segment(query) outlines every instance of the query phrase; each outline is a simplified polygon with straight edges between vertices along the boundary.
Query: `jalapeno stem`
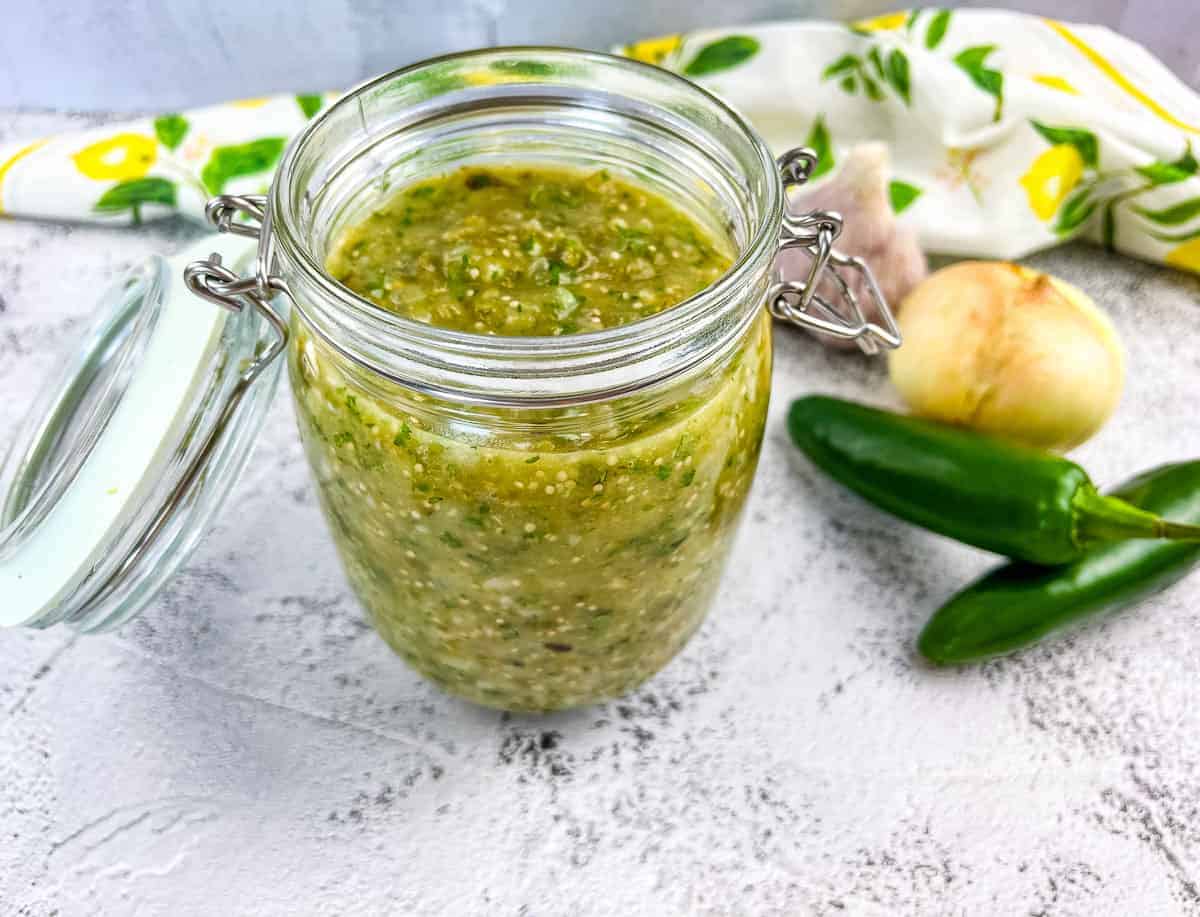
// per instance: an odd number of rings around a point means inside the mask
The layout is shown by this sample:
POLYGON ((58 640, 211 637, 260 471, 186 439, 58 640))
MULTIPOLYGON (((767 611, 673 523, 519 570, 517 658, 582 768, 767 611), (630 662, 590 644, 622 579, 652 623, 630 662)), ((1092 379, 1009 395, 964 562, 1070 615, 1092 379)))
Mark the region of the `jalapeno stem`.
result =
POLYGON ((1093 487, 1085 485, 1079 489, 1072 501, 1076 517, 1076 538, 1082 546, 1132 538, 1182 540, 1200 540, 1200 526, 1169 521, 1117 498, 1102 495, 1093 487))

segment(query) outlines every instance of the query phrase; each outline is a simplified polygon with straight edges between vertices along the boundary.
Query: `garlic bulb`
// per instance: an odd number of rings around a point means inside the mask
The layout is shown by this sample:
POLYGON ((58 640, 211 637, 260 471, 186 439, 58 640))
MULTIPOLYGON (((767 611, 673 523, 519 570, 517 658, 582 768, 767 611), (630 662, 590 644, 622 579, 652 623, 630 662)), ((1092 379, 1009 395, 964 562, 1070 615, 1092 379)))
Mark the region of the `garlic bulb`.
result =
MULTIPOLYGON (((926 261, 913 231, 898 222, 891 206, 888 190, 890 165, 887 147, 882 143, 869 143, 852 148, 834 178, 791 204, 794 211, 835 210, 844 217, 843 231, 834 245, 841 254, 861 257, 872 271, 886 302, 893 308, 927 273, 926 261)), ((780 258, 780 265, 785 277, 802 277, 808 266, 808 257, 802 252, 789 251, 780 258)), ((870 299, 856 272, 843 273, 867 313, 870 299)), ((821 295, 836 301, 836 287, 826 280, 817 289, 821 295)), ((829 343, 847 343, 824 335, 817 335, 829 343)), ((878 319, 874 314, 867 314, 868 320, 878 319)))
POLYGON ((1121 344, 1110 321, 1081 290, 1054 277, 1006 262, 961 262, 936 272, 915 288, 901 304, 899 322, 905 344, 888 358, 891 379, 914 413, 1048 449, 1065 450, 1084 442, 1101 427, 1115 409, 1123 386, 1124 362, 1121 344))

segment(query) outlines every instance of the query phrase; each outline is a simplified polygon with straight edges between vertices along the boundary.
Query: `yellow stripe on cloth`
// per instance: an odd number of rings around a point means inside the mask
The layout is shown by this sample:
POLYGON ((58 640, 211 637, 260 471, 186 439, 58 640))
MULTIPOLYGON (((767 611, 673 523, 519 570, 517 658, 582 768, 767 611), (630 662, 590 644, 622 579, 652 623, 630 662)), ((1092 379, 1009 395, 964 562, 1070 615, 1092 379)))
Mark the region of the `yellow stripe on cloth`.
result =
POLYGON ((1181 121, 1148 96, 1121 73, 1103 56, 1087 44, 1063 24, 1051 19, 1043 19, 1046 24, 1082 54, 1096 67, 1127 93, 1162 119, 1175 126, 1191 133, 1200 134, 1200 128, 1181 121))
POLYGON ((4 214, 3 195, 3 188, 4 180, 7 174, 17 162, 45 144, 48 140, 40 140, 32 143, 22 148, 4 162, 0 164, 0 214, 4 214))
POLYGON ((1079 91, 1066 79, 1055 75, 1047 74, 1034 74, 1032 77, 1033 81, 1052 89, 1071 94, 1078 95, 1079 91))

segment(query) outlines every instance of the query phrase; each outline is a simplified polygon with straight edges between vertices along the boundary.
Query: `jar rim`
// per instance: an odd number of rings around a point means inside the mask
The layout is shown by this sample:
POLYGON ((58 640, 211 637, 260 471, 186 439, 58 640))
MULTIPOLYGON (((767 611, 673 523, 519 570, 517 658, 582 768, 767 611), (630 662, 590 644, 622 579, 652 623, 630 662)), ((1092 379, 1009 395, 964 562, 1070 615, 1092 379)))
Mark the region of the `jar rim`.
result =
MULTIPOLYGON (((363 81, 316 115, 285 150, 270 188, 266 218, 267 247, 260 257, 268 267, 278 255, 335 306, 344 320, 363 325, 383 350, 390 344, 403 345, 407 353, 438 351, 461 358, 479 358, 503 374, 545 373, 556 360, 566 368, 558 375, 571 375, 600 361, 609 361, 619 352, 640 356, 659 349, 749 287, 777 251, 785 199, 775 160, 763 139, 740 114, 716 95, 680 75, 654 65, 608 53, 552 46, 514 45, 457 52, 427 59, 363 81), (350 290, 330 276, 323 263, 324 252, 316 252, 300 238, 294 185, 301 157, 337 117, 353 109, 364 122, 363 97, 395 81, 451 64, 493 64, 524 56, 538 60, 589 64, 663 82, 704 105, 721 120, 735 127, 738 139, 752 149, 766 195, 732 264, 717 280, 680 303, 636 321, 610 328, 555 336, 492 335, 445 328, 399 315, 350 290)), ((566 397, 473 397, 457 388, 418 381, 374 355, 364 355, 315 318, 313 304, 293 295, 294 304, 326 341, 359 365, 401 384, 433 394, 482 403, 574 403, 581 399, 579 390, 566 397)), ((601 400, 689 370, 696 359, 640 380, 637 385, 590 391, 582 400, 601 400)), ((486 87, 473 104, 486 104, 486 87)), ((285 272, 285 279, 294 292, 293 278, 285 272)))

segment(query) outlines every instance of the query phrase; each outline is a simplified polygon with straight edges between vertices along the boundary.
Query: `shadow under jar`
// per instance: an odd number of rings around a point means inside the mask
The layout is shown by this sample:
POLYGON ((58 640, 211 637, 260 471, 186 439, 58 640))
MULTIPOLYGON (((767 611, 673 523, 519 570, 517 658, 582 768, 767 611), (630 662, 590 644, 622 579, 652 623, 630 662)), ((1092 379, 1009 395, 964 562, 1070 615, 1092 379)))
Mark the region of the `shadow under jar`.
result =
POLYGON ((371 81, 332 106, 288 149, 268 201, 267 263, 285 280, 292 300, 289 370, 301 434, 325 514, 350 582, 384 640, 416 669, 446 689, 483 705, 545 712, 628 692, 669 662, 700 624, 717 587, 758 457, 770 392, 771 320, 763 305, 771 285, 785 201, 774 160, 755 133, 716 98, 666 71, 602 55, 547 49, 498 49, 439 59, 371 81), (680 304, 619 328, 549 337, 508 337, 454 331, 406 319, 358 296, 331 278, 325 264, 343 234, 402 188, 468 166, 516 165, 608 172, 660 195, 728 247, 734 263, 718 281, 680 304))

